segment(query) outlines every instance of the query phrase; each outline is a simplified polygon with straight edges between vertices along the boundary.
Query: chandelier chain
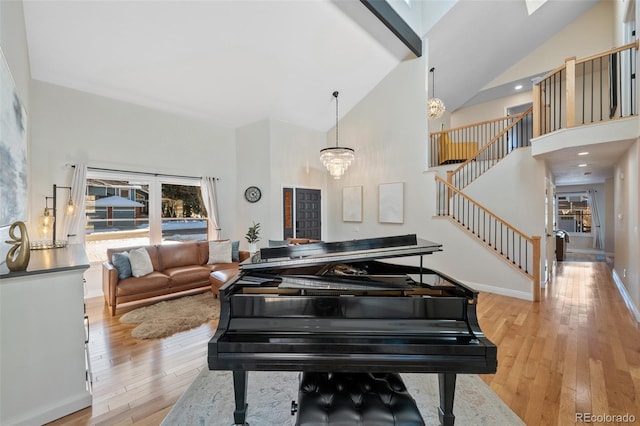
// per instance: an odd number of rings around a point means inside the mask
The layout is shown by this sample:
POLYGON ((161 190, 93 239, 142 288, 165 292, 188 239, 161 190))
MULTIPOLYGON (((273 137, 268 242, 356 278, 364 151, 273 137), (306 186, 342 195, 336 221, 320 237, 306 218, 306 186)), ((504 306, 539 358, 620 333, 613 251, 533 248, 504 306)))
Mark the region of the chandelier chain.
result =
POLYGON ((339 92, 334 90, 333 95, 335 97, 336 103, 336 127, 335 125, 336 131, 336 147, 338 147, 339 146, 338 141, 338 123, 339 119, 338 110, 338 98, 339 92))

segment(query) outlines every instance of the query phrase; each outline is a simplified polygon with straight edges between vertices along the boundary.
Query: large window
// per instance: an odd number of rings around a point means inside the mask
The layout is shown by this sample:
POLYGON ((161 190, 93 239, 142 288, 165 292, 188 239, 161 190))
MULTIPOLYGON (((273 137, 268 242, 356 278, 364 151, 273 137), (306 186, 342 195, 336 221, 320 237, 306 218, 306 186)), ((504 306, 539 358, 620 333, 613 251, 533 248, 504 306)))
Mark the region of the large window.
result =
POLYGON ((568 193, 558 194, 557 198, 558 220, 558 228, 573 233, 591 233, 592 227, 592 216, 589 195, 584 193, 568 193))
POLYGON ((96 171, 89 170, 87 175, 86 216, 87 251, 92 262, 106 260, 106 249, 110 247, 126 247, 130 246, 204 240, 207 238, 207 214, 202 202, 200 188, 200 179, 118 172, 96 171))
POLYGON ((162 184, 162 241, 170 240, 179 241, 207 240, 207 231, 206 210, 203 205, 201 194, 199 186, 192 186, 181 184, 162 184))

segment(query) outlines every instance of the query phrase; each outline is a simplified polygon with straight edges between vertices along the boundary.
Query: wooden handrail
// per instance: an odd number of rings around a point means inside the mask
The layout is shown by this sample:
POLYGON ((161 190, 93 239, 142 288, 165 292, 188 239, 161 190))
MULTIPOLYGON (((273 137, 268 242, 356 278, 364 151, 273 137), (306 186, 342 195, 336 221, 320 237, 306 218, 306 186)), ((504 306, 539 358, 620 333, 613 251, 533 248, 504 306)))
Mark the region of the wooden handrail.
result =
POLYGON ((480 149, 476 153, 476 154, 462 163, 455 169, 452 171, 451 176, 452 176, 458 172, 471 162, 477 159, 482 153, 486 151, 506 133, 511 129, 527 115, 533 111, 533 106, 528 109, 522 113, 518 115, 516 119, 510 124, 502 130, 495 136, 485 145, 480 149))
MULTIPOLYGON (((610 120, 616 118, 602 113, 607 109, 606 100, 601 90, 614 90, 618 95, 620 104, 619 109, 619 117, 636 115, 633 93, 636 83, 633 79, 629 81, 630 90, 623 91, 623 85, 615 86, 611 89, 601 79, 595 83, 600 85, 600 96, 593 87, 589 89, 584 87, 584 76, 578 74, 578 67, 583 70, 587 67, 593 74, 596 61, 600 65, 613 59, 608 56, 615 55, 622 57, 628 51, 630 63, 634 63, 640 44, 639 39, 634 42, 579 59, 572 57, 567 58, 563 64, 545 75, 534 87, 533 91, 535 104, 533 126, 534 126, 533 137, 538 137, 543 134, 553 132, 562 128, 571 128, 581 125, 591 124, 597 121, 610 120), (553 99, 547 99, 544 90, 547 86, 554 92, 553 99), (582 110, 577 109, 577 102, 582 102, 582 110), (582 89, 576 86, 580 80, 583 85, 582 89), (598 108, 594 113, 593 106, 598 108)), ((617 70, 617 77, 622 78, 622 70, 617 70)), ((609 105, 612 111, 618 109, 617 105, 609 105)))
POLYGON ((580 59, 576 59, 576 65, 581 63, 586 62, 610 55, 611 54, 620 52, 635 47, 637 51, 639 47, 639 41, 637 40, 633 42, 616 48, 609 49, 608 51, 603 52, 580 59))
POLYGON ((478 202, 454 186, 450 184, 439 176, 435 175, 435 179, 442 183, 452 192, 457 194, 461 196, 467 200, 481 208, 487 213, 496 218, 500 222, 506 226, 519 236, 525 239, 529 242, 533 242, 533 237, 527 235, 518 230, 515 226, 511 224, 490 210, 484 207, 478 202))
MULTIPOLYGON (((515 264, 514 260, 509 258, 509 254, 500 253, 499 257, 506 261, 510 265, 522 273, 532 281, 532 297, 533 301, 539 301, 541 292, 540 285, 541 245, 541 236, 529 236, 520 231, 514 226, 464 193, 460 190, 443 179, 436 175, 435 180, 445 186, 447 193, 447 200, 450 200, 454 194, 463 198, 475 206, 481 211, 493 218, 492 220, 504 226, 511 232, 521 238, 527 243, 531 245, 531 260, 532 258, 531 272, 526 271, 520 266, 515 264)), ((467 232, 471 232, 474 236, 481 237, 468 229, 468 225, 457 220, 452 221, 467 232)), ((491 252, 495 252, 496 247, 487 242, 482 239, 477 240, 487 248, 492 248, 491 252)), ((452 219, 451 213, 447 206, 447 211, 446 216, 452 219)))
POLYGON ((460 126, 443 130, 433 132, 429 132, 431 136, 440 135, 447 133, 451 133, 457 131, 475 127, 479 127, 483 125, 490 124, 506 120, 504 116, 499 118, 491 119, 479 122, 474 123, 469 125, 460 126))
POLYGON ((566 61, 574 59, 576 64, 580 64, 586 62, 610 55, 610 54, 620 52, 635 47, 638 51, 640 43, 637 39, 636 41, 620 47, 616 48, 609 49, 608 51, 595 54, 585 58, 577 59, 574 57, 567 58, 563 64, 554 69, 550 71, 539 79, 542 81, 566 69, 566 61))

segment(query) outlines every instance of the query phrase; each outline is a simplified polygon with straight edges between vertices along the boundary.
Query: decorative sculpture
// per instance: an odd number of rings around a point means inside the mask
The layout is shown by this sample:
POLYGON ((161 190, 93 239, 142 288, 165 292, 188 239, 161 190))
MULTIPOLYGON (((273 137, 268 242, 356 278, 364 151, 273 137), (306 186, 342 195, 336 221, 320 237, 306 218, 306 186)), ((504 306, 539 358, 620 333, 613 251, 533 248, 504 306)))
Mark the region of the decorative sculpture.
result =
POLYGON ((11 224, 9 231, 10 240, 5 241, 6 243, 14 245, 9 250, 6 257, 6 263, 10 271, 22 271, 26 270, 30 259, 30 243, 25 224, 20 221, 11 224), (21 233, 19 237, 14 236, 14 231, 17 227, 21 233))

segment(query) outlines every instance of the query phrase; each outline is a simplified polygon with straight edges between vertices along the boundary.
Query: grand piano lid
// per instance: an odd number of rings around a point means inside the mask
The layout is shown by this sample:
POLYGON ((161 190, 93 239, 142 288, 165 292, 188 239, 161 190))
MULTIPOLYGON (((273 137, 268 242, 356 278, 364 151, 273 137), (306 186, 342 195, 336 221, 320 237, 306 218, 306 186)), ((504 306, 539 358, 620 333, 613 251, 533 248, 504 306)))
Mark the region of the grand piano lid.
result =
POLYGON ((251 271, 285 267, 300 267, 318 264, 365 261, 370 260, 430 254, 442 250, 441 244, 417 238, 415 234, 409 235, 352 240, 335 242, 313 243, 273 248, 265 248, 240 264, 240 270, 251 271))

